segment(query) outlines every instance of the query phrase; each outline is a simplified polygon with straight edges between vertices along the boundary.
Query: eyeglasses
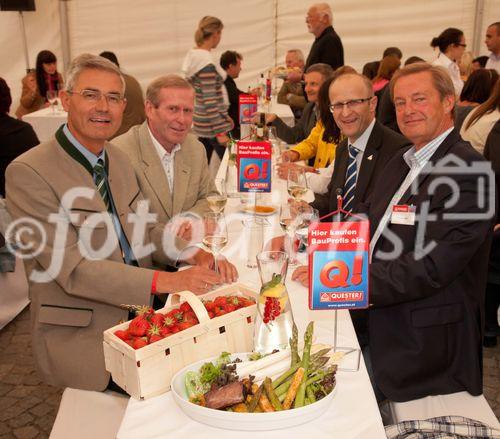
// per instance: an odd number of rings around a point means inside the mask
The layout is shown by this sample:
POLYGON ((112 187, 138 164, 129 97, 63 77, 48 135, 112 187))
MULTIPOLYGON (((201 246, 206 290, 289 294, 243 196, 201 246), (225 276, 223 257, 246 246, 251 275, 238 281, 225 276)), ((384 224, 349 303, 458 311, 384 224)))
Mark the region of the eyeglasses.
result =
POLYGON ((68 94, 72 95, 77 94, 81 96, 85 101, 93 103, 97 103, 104 97, 109 105, 117 105, 121 103, 124 99, 124 97, 117 93, 110 93, 104 94, 98 90, 84 89, 80 91, 67 91, 68 94))
POLYGON ((331 112, 339 112, 343 110, 344 106, 346 106, 348 110, 353 110, 359 107, 365 102, 371 101, 370 100, 374 97, 372 96, 367 98, 357 99, 352 100, 343 102, 338 102, 334 103, 329 106, 331 112))

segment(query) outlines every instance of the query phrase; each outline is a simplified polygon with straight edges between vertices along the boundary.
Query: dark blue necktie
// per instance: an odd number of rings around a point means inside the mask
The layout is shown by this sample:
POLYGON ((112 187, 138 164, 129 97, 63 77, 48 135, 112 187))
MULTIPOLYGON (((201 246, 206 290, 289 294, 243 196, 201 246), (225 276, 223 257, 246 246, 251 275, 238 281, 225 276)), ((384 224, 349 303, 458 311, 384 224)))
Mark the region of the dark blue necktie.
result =
POLYGON ((359 152, 360 151, 353 146, 349 144, 348 149, 349 156, 345 182, 344 186, 343 199, 343 209, 348 212, 352 211, 354 201, 356 184, 357 174, 357 164, 356 157, 359 152))

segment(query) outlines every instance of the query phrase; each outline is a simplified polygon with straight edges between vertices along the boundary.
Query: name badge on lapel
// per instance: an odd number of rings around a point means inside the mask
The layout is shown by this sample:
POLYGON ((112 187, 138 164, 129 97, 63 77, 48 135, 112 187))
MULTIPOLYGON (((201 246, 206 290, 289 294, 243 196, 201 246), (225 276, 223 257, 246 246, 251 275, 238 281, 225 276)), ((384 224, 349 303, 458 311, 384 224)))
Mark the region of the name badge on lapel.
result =
POLYGON ((416 207, 413 205, 393 205, 392 210, 391 220, 391 224, 408 225, 415 225, 415 217, 416 207))

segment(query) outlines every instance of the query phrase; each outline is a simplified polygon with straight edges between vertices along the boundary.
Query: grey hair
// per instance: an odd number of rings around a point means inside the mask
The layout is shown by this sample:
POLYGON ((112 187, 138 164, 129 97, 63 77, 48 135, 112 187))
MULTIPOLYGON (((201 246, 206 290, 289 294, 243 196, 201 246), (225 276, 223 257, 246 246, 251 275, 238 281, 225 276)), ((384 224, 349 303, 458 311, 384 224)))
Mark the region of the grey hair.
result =
POLYGON ((179 75, 169 74, 157 78, 150 83, 147 89, 146 94, 146 100, 151 102, 156 109, 160 103, 159 96, 161 89, 168 88, 180 88, 192 90, 194 91, 194 89, 190 83, 179 75))
POLYGON ((322 14, 327 16, 329 24, 332 24, 333 18, 333 16, 331 8, 329 4, 327 3, 318 3, 311 6, 315 9, 317 13, 322 14))
POLYGON ((304 63, 305 59, 304 58, 303 52, 299 49, 291 49, 286 51, 288 52, 286 53, 295 54, 297 58, 297 59, 303 63, 304 63))
POLYGON ((80 55, 73 59, 68 69, 66 77, 65 90, 68 91, 72 91, 75 84, 79 76, 84 70, 91 69, 104 71, 114 73, 119 76, 122 84, 122 95, 125 91, 125 81, 119 68, 114 63, 103 57, 86 53, 80 55))
POLYGON ((314 72, 320 73, 324 78, 325 79, 327 79, 333 75, 334 71, 330 65, 323 63, 317 63, 310 66, 309 66, 305 73, 308 74, 314 72))

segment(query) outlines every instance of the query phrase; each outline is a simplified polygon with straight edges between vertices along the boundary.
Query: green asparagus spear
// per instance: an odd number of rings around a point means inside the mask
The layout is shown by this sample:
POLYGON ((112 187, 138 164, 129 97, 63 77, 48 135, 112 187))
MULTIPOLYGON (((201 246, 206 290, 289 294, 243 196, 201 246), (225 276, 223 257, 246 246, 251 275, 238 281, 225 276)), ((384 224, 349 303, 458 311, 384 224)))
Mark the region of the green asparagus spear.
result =
POLYGON ((307 327, 306 331, 304 335, 304 347, 301 366, 305 370, 304 377, 300 385, 295 398, 295 403, 294 407, 302 407, 304 404, 307 376, 308 376, 310 364, 310 351, 312 343, 313 334, 314 326, 314 322, 310 322, 307 327))
POLYGON ((253 396, 248 405, 248 412, 252 413, 253 412, 254 412, 257 407, 259 401, 262 394, 263 388, 263 384, 261 384, 256 392, 253 396))
POLYGON ((311 355, 311 361, 314 359, 325 356, 331 349, 332 348, 324 348, 312 354, 311 355))
POLYGON ((298 329, 294 321, 292 328, 292 338, 290 339, 291 355, 291 364, 292 368, 293 366, 301 361, 300 357, 298 353, 298 329))
POLYGON ((293 376, 296 371, 301 365, 302 364, 298 363, 285 372, 275 380, 273 381, 272 385, 273 389, 275 389, 281 384, 286 381, 289 377, 293 376))
POLYGON ((316 398, 314 392, 312 388, 312 386, 307 386, 306 388, 306 392, 307 398, 312 402, 310 403, 316 402, 316 398))
POLYGON ((271 379, 267 376, 263 384, 268 398, 272 405, 275 410, 276 411, 280 411, 283 409, 281 404, 271 385, 271 379))

